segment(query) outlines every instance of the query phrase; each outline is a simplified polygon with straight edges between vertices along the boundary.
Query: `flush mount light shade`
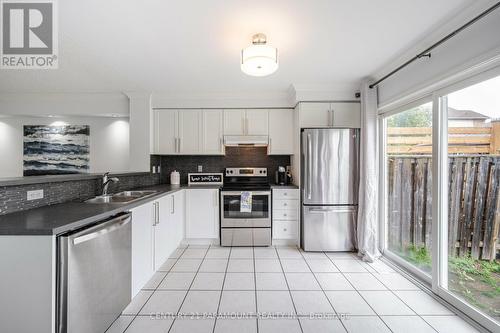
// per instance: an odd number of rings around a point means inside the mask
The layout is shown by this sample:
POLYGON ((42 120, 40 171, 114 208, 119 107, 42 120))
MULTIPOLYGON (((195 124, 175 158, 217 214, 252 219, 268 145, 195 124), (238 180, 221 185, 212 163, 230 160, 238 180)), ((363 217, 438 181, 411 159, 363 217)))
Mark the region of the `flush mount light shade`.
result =
POLYGON ((275 72, 278 68, 278 51, 277 49, 266 44, 266 36, 263 34, 257 34, 253 36, 252 45, 246 48, 241 51, 241 69, 245 74, 253 76, 266 76, 275 72))

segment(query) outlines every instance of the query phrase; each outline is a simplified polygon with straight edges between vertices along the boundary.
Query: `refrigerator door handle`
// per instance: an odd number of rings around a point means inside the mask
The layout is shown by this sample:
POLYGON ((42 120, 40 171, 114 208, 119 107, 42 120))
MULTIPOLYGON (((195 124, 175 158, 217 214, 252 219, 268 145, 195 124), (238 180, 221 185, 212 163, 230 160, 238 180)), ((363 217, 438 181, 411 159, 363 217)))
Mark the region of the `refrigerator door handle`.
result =
POLYGON ((322 207, 320 208, 309 208, 309 211, 313 213, 329 212, 344 213, 350 213, 356 210, 355 208, 345 209, 347 208, 340 209, 336 207, 322 207))
POLYGON ((312 157, 311 153, 312 149, 311 138, 311 136, 308 132, 307 137, 307 154, 308 158, 307 165, 307 172, 308 176, 307 183, 307 199, 311 200, 312 192, 312 174, 311 170, 312 162, 312 157))

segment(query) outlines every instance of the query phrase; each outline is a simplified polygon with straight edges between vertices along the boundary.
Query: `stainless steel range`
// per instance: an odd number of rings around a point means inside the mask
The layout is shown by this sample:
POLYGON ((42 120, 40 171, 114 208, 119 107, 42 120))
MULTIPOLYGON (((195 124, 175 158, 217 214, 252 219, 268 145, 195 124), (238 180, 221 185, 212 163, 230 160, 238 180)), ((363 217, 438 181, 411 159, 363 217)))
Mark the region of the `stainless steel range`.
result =
POLYGON ((221 246, 271 246, 271 191, 266 168, 225 168, 224 183, 221 193, 221 246))

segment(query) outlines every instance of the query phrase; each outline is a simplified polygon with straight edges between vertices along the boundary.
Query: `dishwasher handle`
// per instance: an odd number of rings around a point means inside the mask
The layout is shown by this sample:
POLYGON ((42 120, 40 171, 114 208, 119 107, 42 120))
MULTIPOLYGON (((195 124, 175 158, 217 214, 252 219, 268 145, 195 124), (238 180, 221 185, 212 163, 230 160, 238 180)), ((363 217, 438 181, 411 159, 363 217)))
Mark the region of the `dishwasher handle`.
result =
POLYGON ((96 238, 102 235, 109 233, 122 227, 130 222, 132 218, 131 213, 127 213, 111 219, 95 226, 91 228, 84 230, 71 236, 73 245, 77 245, 96 238))

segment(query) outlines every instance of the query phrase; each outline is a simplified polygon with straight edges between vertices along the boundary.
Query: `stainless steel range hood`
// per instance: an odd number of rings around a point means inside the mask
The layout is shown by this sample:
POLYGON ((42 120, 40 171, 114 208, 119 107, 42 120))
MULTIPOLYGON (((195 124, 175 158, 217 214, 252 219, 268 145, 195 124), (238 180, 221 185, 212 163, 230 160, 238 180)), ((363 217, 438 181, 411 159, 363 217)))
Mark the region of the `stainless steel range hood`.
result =
POLYGON ((269 139, 268 136, 262 136, 246 135, 242 136, 234 135, 227 135, 225 136, 224 137, 224 145, 227 146, 252 146, 259 147, 268 146, 269 139))

